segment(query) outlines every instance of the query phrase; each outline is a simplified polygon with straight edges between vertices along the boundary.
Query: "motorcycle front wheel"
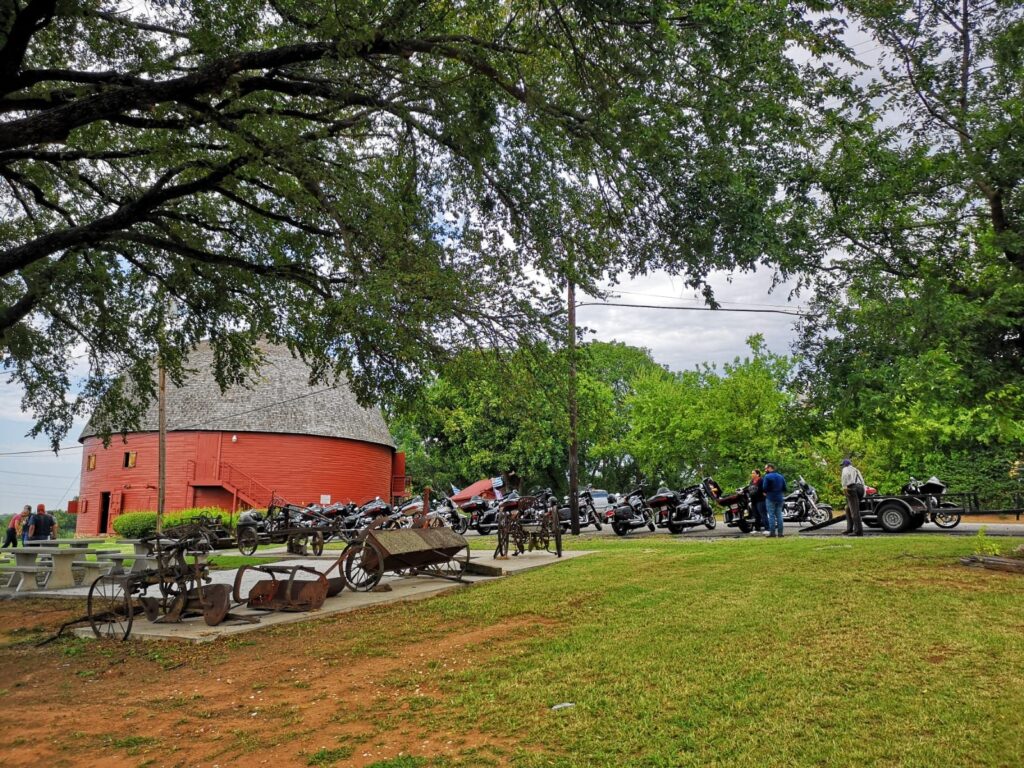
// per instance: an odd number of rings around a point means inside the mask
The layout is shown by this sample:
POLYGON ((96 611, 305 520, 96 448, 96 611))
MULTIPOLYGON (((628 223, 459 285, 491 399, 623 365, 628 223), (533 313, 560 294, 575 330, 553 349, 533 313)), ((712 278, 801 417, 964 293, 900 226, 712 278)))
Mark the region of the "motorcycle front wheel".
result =
POLYGON ((704 525, 708 530, 712 530, 716 528, 717 522, 716 517, 712 514, 704 518, 704 525))
POLYGON ((932 514, 932 522, 941 528, 946 529, 951 529, 956 527, 961 521, 961 515, 943 511, 939 511, 932 514))
POLYGON ((815 509, 813 508, 809 510, 808 519, 815 525, 820 524, 832 519, 833 515, 833 510, 831 506, 826 504, 819 504, 815 509))

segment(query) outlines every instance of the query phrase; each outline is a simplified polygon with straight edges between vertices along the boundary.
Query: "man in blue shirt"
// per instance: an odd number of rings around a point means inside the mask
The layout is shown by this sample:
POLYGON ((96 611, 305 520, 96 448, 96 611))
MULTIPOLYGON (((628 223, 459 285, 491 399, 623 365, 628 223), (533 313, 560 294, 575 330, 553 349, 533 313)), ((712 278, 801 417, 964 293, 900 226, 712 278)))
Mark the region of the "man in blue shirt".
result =
POLYGON ((785 478, 776 471, 773 464, 769 463, 765 465, 765 474, 762 481, 762 487, 765 497, 768 533, 769 538, 783 537, 783 520, 784 498, 787 489, 785 478))

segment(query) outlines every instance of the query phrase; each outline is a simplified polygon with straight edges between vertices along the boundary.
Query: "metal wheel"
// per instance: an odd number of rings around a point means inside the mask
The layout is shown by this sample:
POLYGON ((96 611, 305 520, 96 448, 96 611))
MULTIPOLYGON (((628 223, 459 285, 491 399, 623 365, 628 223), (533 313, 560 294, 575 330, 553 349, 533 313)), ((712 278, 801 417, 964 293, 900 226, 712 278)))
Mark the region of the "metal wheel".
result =
POLYGON ((887 533, 896 533, 904 531, 910 526, 911 522, 909 513, 902 507, 896 504, 884 504, 878 513, 878 519, 881 526, 887 533))
POLYGON ((130 633, 134 615, 131 596, 125 586, 125 580, 123 576, 102 575, 95 580, 90 587, 87 600, 87 613, 91 627, 95 635, 100 638, 111 638, 123 641, 127 639, 130 633))
POLYGON ((339 559, 341 565, 340 569, 348 587, 354 591, 370 591, 379 583, 383 575, 383 561, 379 552, 371 542, 353 542, 346 547, 339 559))
POLYGON ((250 556, 256 551, 258 544, 258 535, 254 527, 246 526, 238 530, 237 537, 238 548, 241 554, 245 556, 250 556))
POLYGON ((469 518, 462 515, 457 515, 457 524, 452 528, 458 533, 464 536, 468 530, 469 526, 469 518))
POLYGON ((315 556, 319 556, 323 554, 325 542, 323 532, 319 531, 314 531, 311 535, 309 544, 311 552, 315 556))
POLYGON ((211 584, 203 589, 203 615, 205 622, 208 626, 217 626, 223 621, 229 612, 231 587, 226 584, 211 584))
POLYGON ((470 560, 470 550, 468 542, 464 548, 453 555, 452 558, 441 563, 433 564, 422 569, 425 574, 460 580, 467 568, 470 560))
POLYGON ((716 528, 717 522, 716 516, 712 513, 709 513, 704 519, 704 525, 708 530, 712 530, 716 528))
POLYGON ((961 521, 961 516, 960 514, 941 509, 933 514, 932 521, 941 528, 946 529, 951 529, 956 527, 961 521))
POLYGON ((808 517, 809 521, 813 524, 820 524, 832 519, 833 515, 833 510, 831 506, 826 504, 820 504, 809 510, 808 517))

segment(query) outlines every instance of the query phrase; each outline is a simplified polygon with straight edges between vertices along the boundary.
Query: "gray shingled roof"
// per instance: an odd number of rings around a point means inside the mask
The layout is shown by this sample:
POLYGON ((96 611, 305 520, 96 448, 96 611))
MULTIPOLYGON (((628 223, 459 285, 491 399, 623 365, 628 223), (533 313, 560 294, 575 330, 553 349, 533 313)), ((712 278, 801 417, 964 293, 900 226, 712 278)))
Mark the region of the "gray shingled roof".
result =
MULTIPOLYGON (((234 387, 222 394, 213 376, 213 354, 208 344, 201 344, 188 358, 186 367, 198 371, 188 378, 180 389, 168 384, 167 407, 167 430, 251 432, 267 432, 347 438, 396 447, 379 410, 360 407, 352 391, 344 384, 331 388, 321 384, 309 387, 309 368, 284 347, 260 345, 266 359, 250 388, 234 387)), ((158 427, 158 410, 155 400, 142 418, 139 431, 156 431, 158 427)), ((79 437, 79 442, 97 433, 90 422, 79 437)))

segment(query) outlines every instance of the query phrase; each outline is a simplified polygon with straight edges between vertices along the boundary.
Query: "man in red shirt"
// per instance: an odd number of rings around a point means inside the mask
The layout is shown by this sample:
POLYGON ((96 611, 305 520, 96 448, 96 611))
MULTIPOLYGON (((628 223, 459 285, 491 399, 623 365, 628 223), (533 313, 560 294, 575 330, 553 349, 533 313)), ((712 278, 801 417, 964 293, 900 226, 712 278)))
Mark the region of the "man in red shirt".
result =
POLYGON ((2 549, 10 546, 16 548, 18 539, 21 537, 22 529, 27 522, 32 508, 27 504, 19 514, 14 515, 10 520, 6 530, 5 538, 2 549))

